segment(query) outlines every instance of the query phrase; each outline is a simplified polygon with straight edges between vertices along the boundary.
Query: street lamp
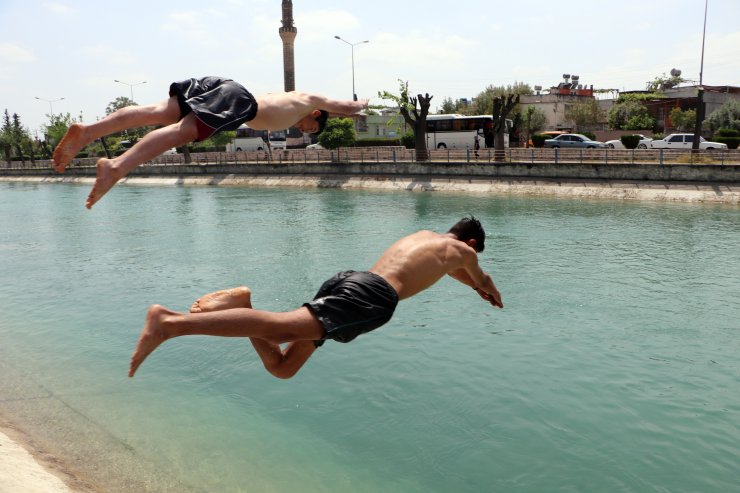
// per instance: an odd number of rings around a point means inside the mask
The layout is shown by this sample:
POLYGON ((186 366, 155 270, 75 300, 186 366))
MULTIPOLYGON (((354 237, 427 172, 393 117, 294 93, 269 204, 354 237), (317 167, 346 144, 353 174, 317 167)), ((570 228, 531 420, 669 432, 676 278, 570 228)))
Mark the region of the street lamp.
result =
POLYGON ((357 96, 355 92, 355 85, 354 64, 354 47, 360 44, 369 43, 369 40, 366 40, 355 43, 352 43, 344 39, 337 35, 334 35, 335 39, 339 40, 351 46, 352 60, 352 84, 353 100, 357 102, 357 96))
POLYGON ((708 4, 708 0, 705 0, 705 7, 701 54, 699 86, 697 92, 697 102, 696 119, 694 131, 694 137, 692 145, 692 150, 698 150, 700 147, 701 129, 705 114, 704 101, 703 75, 704 53, 706 28, 706 24, 708 4))
POLYGON ((52 103, 60 101, 65 99, 64 97, 52 100, 50 100, 36 96, 35 95, 35 99, 43 101, 48 102, 50 107, 50 116, 54 114, 53 112, 53 108, 52 103))
POLYGON ((134 86, 144 84, 148 82, 146 81, 138 82, 133 84, 118 80, 114 80, 114 82, 115 82, 129 86, 130 88, 131 101, 134 102, 133 93, 133 88, 134 86))

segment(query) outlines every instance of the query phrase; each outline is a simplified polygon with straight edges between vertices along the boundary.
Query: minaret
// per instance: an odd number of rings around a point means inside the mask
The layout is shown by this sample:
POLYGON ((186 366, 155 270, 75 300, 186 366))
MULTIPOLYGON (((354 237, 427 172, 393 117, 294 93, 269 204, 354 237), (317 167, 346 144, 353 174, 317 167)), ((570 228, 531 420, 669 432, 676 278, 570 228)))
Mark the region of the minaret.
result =
POLYGON ((283 44, 284 83, 284 90, 287 92, 295 90, 294 46, 294 41, 297 34, 297 30, 294 26, 292 8, 292 0, 282 0, 282 26, 279 30, 279 34, 283 44))

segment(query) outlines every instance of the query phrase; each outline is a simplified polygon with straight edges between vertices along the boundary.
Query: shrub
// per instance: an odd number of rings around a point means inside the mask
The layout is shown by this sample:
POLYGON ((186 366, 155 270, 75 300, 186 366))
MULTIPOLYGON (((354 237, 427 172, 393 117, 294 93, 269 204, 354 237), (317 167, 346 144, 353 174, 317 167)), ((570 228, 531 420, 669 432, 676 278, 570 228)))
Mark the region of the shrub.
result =
POLYGON ((581 134, 587 137, 591 140, 596 140, 596 137, 594 133, 585 131, 587 132, 581 132, 581 134))
POLYGON ((401 138, 401 144, 408 149, 414 149, 415 147, 415 138, 413 130, 408 130, 401 138))
POLYGON ((534 147, 538 148, 542 148, 544 145, 545 140, 547 140, 552 137, 551 136, 544 134, 534 134, 531 138, 534 147))
POLYGON ((732 128, 722 128, 718 130, 713 139, 717 142, 724 143, 728 146, 729 149, 737 149, 740 144, 740 131, 732 128))
POLYGON ((630 149, 636 149, 639 144, 641 137, 638 135, 621 135, 620 139, 625 148, 630 149))

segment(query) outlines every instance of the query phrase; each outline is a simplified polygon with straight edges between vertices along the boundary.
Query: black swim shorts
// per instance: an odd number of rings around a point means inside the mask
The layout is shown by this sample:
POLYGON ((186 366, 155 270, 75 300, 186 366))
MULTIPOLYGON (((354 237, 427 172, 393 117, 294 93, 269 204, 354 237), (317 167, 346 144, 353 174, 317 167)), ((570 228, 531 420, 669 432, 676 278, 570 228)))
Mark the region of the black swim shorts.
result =
POLYGON ((331 339, 343 343, 350 342, 360 335, 378 328, 390 320, 398 303, 398 296, 394 288, 382 277, 371 272, 344 271, 327 280, 320 288, 313 301, 303 304, 318 318, 325 330, 322 340, 314 341, 316 347, 323 345, 324 340, 331 339))
POLYGON ((169 90, 170 97, 176 96, 178 101, 182 118, 192 111, 197 118, 198 132, 196 142, 204 140, 216 133, 225 130, 235 130, 242 124, 253 119, 257 112, 257 103, 253 95, 245 88, 232 80, 218 77, 205 77, 198 79, 193 78, 172 83, 169 90))

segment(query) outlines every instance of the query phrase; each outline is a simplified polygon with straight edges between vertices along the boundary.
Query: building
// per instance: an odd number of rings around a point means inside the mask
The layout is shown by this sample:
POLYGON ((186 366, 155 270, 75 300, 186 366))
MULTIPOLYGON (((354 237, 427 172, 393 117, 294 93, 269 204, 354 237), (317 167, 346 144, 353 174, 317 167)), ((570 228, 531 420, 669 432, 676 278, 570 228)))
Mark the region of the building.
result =
POLYGON ((381 109, 378 114, 361 115, 355 119, 355 126, 357 139, 388 138, 400 138, 406 133, 406 125, 404 119, 399 113, 397 108, 381 109))
MULTIPOLYGON (((696 110, 698 103, 698 85, 664 89, 662 93, 664 97, 655 98, 645 101, 644 104, 650 113, 656 120, 656 126, 659 130, 667 133, 675 130, 669 117, 670 112, 675 108, 679 108, 684 111, 689 110, 696 110)), ((740 87, 734 86, 713 86, 703 85, 704 91, 705 118, 724 105, 727 101, 732 99, 740 101, 740 87)), ((621 94, 639 93, 644 95, 647 91, 629 91, 621 94)), ((611 105, 617 100, 610 100, 611 105)))
POLYGON ((595 101, 593 85, 587 87, 579 83, 580 78, 576 75, 563 74, 564 81, 544 92, 540 86, 535 86, 536 94, 532 95, 521 95, 519 104, 522 112, 529 106, 533 106, 543 112, 546 117, 545 131, 559 130, 572 131, 574 125, 566 116, 567 110, 572 104, 595 101))

